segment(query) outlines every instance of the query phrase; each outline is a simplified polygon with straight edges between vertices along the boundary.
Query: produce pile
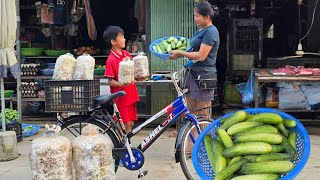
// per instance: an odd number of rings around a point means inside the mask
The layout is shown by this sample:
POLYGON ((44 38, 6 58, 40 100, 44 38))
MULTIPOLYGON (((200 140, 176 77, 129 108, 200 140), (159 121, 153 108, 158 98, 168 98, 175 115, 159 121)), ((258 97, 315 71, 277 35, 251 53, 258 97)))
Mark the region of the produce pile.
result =
POLYGON ((77 49, 74 49, 74 54, 77 55, 89 54, 92 55, 98 55, 102 53, 102 51, 98 48, 96 48, 92 46, 88 47, 86 46, 82 46, 77 49))
POLYGON ((262 113, 254 115, 248 114, 244 111, 238 111, 229 117, 221 120, 222 126, 216 130, 216 138, 212 138, 209 134, 205 136, 204 143, 210 164, 215 174, 215 180, 221 180, 230 179, 234 180, 249 179, 269 179, 267 180, 279 179, 281 175, 285 174, 291 171, 295 165, 291 162, 297 158, 296 147, 296 132, 292 130, 296 125, 296 121, 294 120, 283 119, 280 115, 273 113, 262 113))
MULTIPOLYGON (((15 110, 7 108, 6 110, 5 108, 5 114, 6 124, 15 124, 13 123, 18 122, 19 118, 18 112, 15 110)), ((0 113, 0 118, 2 118, 2 113, 0 113)))
POLYGON ((159 43, 152 46, 153 51, 160 54, 167 54, 173 50, 180 50, 184 51, 190 48, 190 40, 186 39, 187 38, 181 37, 179 40, 175 37, 170 37, 166 40, 163 40, 159 43))

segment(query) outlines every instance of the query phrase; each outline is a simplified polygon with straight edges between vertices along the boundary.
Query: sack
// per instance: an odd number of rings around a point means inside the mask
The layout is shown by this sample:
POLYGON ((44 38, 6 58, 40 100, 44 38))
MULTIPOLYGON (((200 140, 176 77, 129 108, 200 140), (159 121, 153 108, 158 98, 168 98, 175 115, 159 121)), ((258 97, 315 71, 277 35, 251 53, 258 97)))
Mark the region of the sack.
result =
POLYGON ((200 89, 204 89, 202 90, 209 89, 216 89, 217 87, 218 82, 217 78, 217 74, 215 73, 203 73, 203 74, 199 72, 193 71, 195 70, 190 69, 190 72, 191 74, 194 78, 195 82, 199 88, 200 89))
POLYGON ((118 78, 120 83, 123 84, 131 84, 133 82, 134 78, 134 62, 128 57, 126 57, 120 62, 119 67, 119 74, 118 78))
POLYGON ((307 99, 308 104, 310 105, 312 110, 320 109, 320 84, 318 83, 306 83, 300 86, 300 87, 307 99))
POLYGON ((78 57, 76 63, 76 67, 74 71, 73 78, 73 80, 93 80, 94 75, 95 59, 91 56, 89 54, 85 54, 78 57))
POLYGON ((294 84, 286 83, 278 83, 277 86, 280 87, 279 94, 279 109, 305 109, 309 110, 311 109, 309 103, 308 105, 307 100, 300 87, 294 84))
POLYGON ((57 60, 56 59, 56 63, 53 76, 52 79, 57 80, 64 80, 62 81, 69 80, 73 80, 73 76, 76 65, 76 60, 72 54, 68 53, 67 54, 59 56, 57 60))
POLYGON ((143 56, 142 53, 140 53, 135 57, 133 58, 134 64, 134 75, 136 79, 142 78, 145 79, 149 76, 149 71, 148 60, 147 56, 143 56))

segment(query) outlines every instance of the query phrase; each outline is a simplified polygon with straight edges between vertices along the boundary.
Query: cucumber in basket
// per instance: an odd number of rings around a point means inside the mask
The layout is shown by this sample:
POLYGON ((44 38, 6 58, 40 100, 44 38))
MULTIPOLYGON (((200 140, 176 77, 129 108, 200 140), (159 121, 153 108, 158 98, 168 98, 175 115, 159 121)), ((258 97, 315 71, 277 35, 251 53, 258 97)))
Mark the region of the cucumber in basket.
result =
POLYGON ((281 177, 285 177, 292 179, 298 174, 306 163, 307 159, 302 156, 308 156, 310 151, 310 143, 308 135, 306 131, 300 123, 291 116, 285 113, 271 109, 265 108, 251 109, 242 110, 224 116, 212 123, 201 133, 196 141, 192 158, 197 172, 202 179, 216 179, 220 180, 231 179, 239 180, 244 179, 278 179, 281 177), (203 142, 203 135, 213 137, 212 141, 220 144, 220 146, 213 143, 211 150, 212 158, 214 162, 209 164, 214 164, 212 170, 207 168, 205 169, 201 166, 196 167, 197 163, 202 163, 209 160, 193 160, 202 157, 203 150, 198 149, 199 141, 203 142), (223 163, 217 163, 217 159, 226 159, 228 163, 226 167, 223 163), (222 145, 226 148, 222 152, 222 156, 216 156, 221 153, 222 145), (297 166, 302 160, 303 166, 297 166), (306 150, 306 154, 301 155, 306 150), (304 134, 300 133, 304 130, 304 134), (295 165, 291 161, 294 160, 295 165), (219 166, 218 170, 216 165, 219 166), (296 168, 299 168, 297 172, 296 168))

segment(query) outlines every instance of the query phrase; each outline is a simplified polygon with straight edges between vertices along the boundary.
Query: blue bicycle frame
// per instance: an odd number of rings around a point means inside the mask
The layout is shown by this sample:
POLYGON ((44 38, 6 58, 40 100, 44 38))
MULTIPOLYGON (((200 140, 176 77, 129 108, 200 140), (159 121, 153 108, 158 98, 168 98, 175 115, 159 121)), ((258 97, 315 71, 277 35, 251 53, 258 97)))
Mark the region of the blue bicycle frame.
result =
MULTIPOLYGON (((198 122, 195 116, 196 115, 190 114, 185 101, 183 95, 181 95, 172 103, 153 116, 137 127, 133 129, 131 133, 128 134, 128 138, 130 138, 136 134, 142 129, 146 126, 165 114, 167 114, 168 115, 166 119, 153 130, 141 143, 138 147, 143 153, 163 132, 175 122, 179 119, 179 117, 185 114, 185 121, 190 120, 196 125, 198 133, 200 133, 200 128, 198 124, 198 122)), ((195 138, 193 137, 191 133, 190 134, 190 138, 191 138, 193 142, 195 142, 195 138)))

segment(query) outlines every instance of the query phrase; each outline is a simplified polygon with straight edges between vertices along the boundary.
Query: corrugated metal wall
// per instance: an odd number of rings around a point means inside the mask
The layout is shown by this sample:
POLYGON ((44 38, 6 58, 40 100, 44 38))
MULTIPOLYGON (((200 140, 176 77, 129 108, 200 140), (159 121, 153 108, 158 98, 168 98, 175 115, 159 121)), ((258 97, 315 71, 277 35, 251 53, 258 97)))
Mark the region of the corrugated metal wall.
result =
MULTIPOLYGON (((194 0, 151 0, 151 42, 157 39, 168 36, 182 36, 186 37, 191 38, 196 29, 195 24, 193 20, 193 8, 194 0)), ((177 97, 176 92, 172 84, 161 84, 157 85, 153 85, 151 88, 151 115, 156 113, 170 103, 177 97)), ((168 70, 172 72, 176 71, 183 67, 185 61, 181 58, 175 61, 171 60, 164 60, 157 57, 152 54, 151 57, 151 72, 158 70, 168 70)), ((156 122, 154 123, 159 123, 161 120, 156 122)))
MULTIPOLYGON (((157 39, 168 36, 174 36, 176 35, 191 38, 196 29, 195 24, 193 20, 193 8, 194 0, 151 0, 151 42, 157 39)), ((158 70, 166 70, 175 71, 181 68, 184 63, 183 58, 176 61, 168 60, 163 60, 151 54, 151 72, 158 70)))

